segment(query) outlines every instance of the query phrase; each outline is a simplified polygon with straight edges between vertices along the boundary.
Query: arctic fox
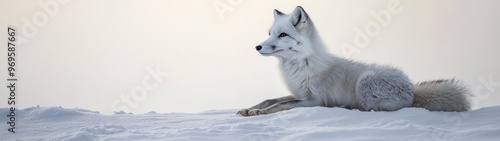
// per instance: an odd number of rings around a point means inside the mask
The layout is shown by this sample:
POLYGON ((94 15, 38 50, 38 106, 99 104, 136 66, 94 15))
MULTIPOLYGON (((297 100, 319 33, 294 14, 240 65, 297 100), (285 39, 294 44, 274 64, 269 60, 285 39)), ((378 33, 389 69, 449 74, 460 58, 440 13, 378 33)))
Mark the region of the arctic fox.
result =
POLYGON ((266 100, 250 108, 241 110, 236 113, 245 116, 252 116, 272 113, 297 107, 311 107, 315 106, 336 107, 343 107, 368 111, 394 111, 406 107, 422 107, 432 111, 466 111, 471 108, 467 98, 469 94, 466 88, 453 79, 429 81, 413 84, 404 72, 392 67, 356 62, 334 56, 327 52, 310 18, 301 6, 297 6, 291 14, 284 14, 278 10, 274 10, 274 22, 269 32, 269 38, 256 47, 257 51, 264 56, 274 56, 279 59, 281 72, 288 87, 292 94, 288 96, 266 100))

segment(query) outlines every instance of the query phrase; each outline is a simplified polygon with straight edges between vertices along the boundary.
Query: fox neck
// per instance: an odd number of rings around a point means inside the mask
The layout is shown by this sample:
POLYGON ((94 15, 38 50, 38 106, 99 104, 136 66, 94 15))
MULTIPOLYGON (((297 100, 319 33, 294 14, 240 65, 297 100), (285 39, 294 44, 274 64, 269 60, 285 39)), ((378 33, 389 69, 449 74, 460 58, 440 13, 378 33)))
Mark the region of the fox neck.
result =
POLYGON ((293 58, 280 58, 279 57, 281 70, 285 77, 307 77, 318 74, 327 70, 335 61, 335 57, 325 52, 321 53, 318 53, 311 55, 303 57, 293 58))
POLYGON ((296 98, 301 99, 313 98, 312 88, 315 78, 318 78, 335 64, 335 57, 325 52, 322 53, 318 53, 313 55, 297 58, 280 58, 280 68, 286 84, 289 89, 296 98))
POLYGON ((280 62, 280 68, 283 76, 290 90, 298 97, 307 97, 311 94, 309 88, 311 80, 317 77, 323 76, 321 74, 327 71, 333 66, 338 58, 330 54, 325 50, 320 41, 318 44, 310 44, 304 47, 312 47, 317 48, 310 55, 306 55, 297 57, 286 58, 282 57, 278 57, 280 62))

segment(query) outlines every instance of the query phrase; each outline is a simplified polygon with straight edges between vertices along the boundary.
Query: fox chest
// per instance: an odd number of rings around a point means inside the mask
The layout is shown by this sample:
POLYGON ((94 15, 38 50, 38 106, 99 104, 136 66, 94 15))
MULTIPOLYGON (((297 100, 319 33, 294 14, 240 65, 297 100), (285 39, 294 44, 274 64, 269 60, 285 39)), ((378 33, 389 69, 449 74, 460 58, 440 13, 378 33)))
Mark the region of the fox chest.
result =
POLYGON ((314 88, 310 86, 312 86, 312 80, 308 79, 305 77, 303 77, 290 75, 284 77, 285 83, 286 83, 288 88, 292 93, 295 97, 300 98, 309 98, 313 95, 312 92, 314 88))
POLYGON ((292 61, 285 62, 281 65, 281 69, 282 75, 286 84, 288 88, 296 98, 310 98, 315 96, 313 95, 315 91, 314 83, 317 81, 315 77, 312 77, 314 73, 308 69, 308 64, 303 61, 302 61, 290 60, 292 61))

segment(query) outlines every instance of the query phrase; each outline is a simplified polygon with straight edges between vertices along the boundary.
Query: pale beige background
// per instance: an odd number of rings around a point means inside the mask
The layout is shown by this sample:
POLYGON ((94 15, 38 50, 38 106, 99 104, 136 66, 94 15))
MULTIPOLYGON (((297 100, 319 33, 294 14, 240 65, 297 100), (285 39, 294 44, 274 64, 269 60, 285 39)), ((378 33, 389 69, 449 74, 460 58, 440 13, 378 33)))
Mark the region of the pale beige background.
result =
MULTIPOLYGON (((218 109, 238 109, 248 107, 265 99, 282 96, 288 94, 277 67, 277 59, 270 57, 263 57, 255 51, 254 47, 268 36, 267 31, 273 21, 272 10, 277 9, 289 14, 297 5, 303 6, 313 20, 330 52, 339 56, 349 56, 341 51, 340 45, 344 43, 353 45, 356 27, 363 30, 366 25, 377 20, 370 13, 388 9, 388 0, 368 1, 352 0, 285 1, 251 0, 186 0, 166 1, 151 0, 145 1, 133 0, 69 0, 57 5, 59 10, 48 17, 48 23, 36 25, 37 34, 24 35, 26 40, 18 50, 18 72, 20 84, 18 94, 18 109, 39 105, 47 106, 78 107, 97 111, 108 114, 118 107, 113 103, 124 98, 131 99, 133 90, 142 86, 144 77, 150 77, 147 68, 159 67, 161 71, 170 73, 157 87, 146 91, 147 95, 131 102, 137 105, 120 105, 127 107, 129 112, 142 113, 151 111, 162 112, 195 112, 218 109), (229 9, 221 14, 217 12, 214 4, 229 9)), ((473 93, 482 95, 474 97, 474 108, 500 105, 500 1, 490 0, 467 1, 462 0, 415 1, 400 1, 402 10, 399 14, 392 14, 390 23, 381 29, 379 34, 371 38, 370 44, 349 57, 355 60, 372 63, 388 64, 399 67, 407 73, 414 82, 426 80, 455 77, 468 85, 473 93), (487 79, 491 76, 494 83, 481 83, 481 79, 487 79)), ((0 58, 1 82, 6 80, 6 26, 12 24, 22 29, 26 21, 33 22, 33 15, 47 13, 39 2, 46 4, 47 0, 0 0, 0 29, 1 53, 0 58)), ((1 94, 0 107, 6 107, 7 89, 1 88, 1 94)))

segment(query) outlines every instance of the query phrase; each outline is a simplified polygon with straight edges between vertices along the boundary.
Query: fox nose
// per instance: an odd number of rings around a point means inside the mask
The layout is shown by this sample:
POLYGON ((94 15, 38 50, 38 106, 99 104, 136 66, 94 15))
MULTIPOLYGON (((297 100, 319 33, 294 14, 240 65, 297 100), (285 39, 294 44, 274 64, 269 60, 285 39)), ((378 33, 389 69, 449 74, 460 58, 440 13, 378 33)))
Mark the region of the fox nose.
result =
POLYGON ((263 46, 259 45, 257 46, 256 47, 257 52, 258 51, 262 49, 262 47, 263 46))

